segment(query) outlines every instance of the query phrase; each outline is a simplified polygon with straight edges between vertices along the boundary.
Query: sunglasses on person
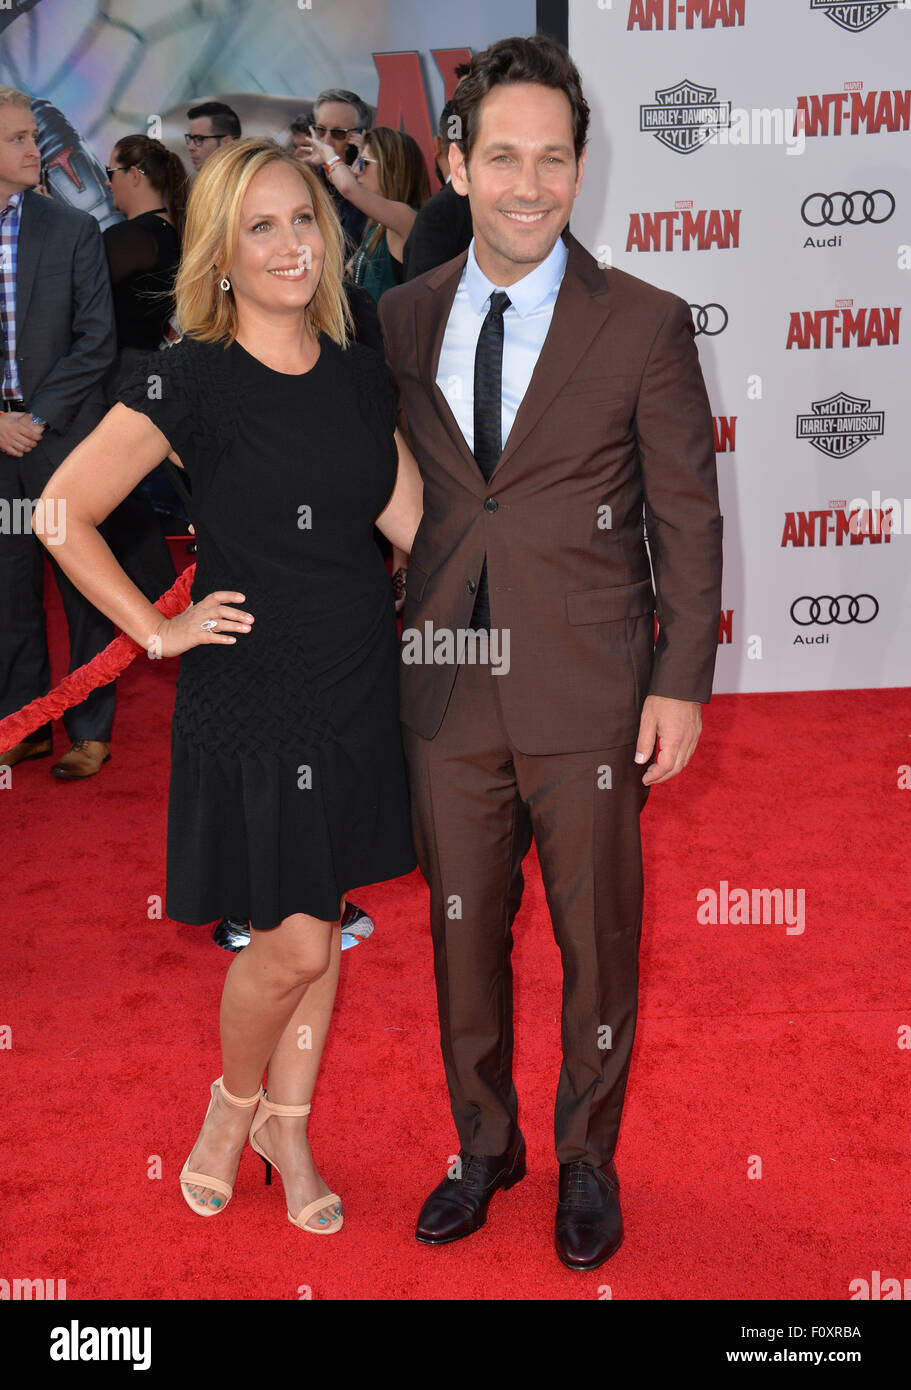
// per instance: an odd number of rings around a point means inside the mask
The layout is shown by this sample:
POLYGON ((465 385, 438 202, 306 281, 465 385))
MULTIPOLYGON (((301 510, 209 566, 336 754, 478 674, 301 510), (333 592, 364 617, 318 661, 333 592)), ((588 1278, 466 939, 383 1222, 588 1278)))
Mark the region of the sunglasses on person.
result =
POLYGON ((378 164, 378 159, 364 155, 359 155, 353 165, 354 172, 363 172, 368 164, 378 164))
POLYGON ((328 134, 335 140, 341 140, 349 135, 354 130, 358 129, 358 127, 347 128, 349 129, 335 127, 329 128, 322 125, 314 125, 313 128, 316 135, 320 140, 324 140, 328 134))
POLYGON ((145 175, 145 170, 138 166, 116 166, 112 168, 106 167, 105 171, 108 182, 112 181, 113 174, 117 172, 128 172, 129 168, 136 167, 141 174, 145 175))

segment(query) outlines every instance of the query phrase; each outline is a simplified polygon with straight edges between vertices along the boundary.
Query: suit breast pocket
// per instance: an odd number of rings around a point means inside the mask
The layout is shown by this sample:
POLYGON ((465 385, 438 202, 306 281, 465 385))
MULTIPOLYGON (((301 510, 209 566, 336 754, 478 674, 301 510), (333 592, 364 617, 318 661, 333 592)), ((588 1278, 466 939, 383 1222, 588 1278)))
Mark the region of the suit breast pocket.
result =
POLYGON ((595 379, 567 384, 559 394, 554 404, 553 416, 558 417, 560 428, 603 430, 608 423, 623 423, 632 419, 635 407, 635 392, 631 384, 626 386, 614 379, 604 380, 595 379))

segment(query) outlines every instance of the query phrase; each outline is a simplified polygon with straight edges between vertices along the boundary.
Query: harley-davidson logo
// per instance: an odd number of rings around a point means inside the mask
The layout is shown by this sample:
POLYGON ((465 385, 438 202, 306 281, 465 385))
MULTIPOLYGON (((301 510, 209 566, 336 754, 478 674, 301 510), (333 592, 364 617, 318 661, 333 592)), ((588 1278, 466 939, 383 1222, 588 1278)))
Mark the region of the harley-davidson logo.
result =
POLYGON ((711 140, 720 129, 729 127, 731 122, 731 103, 726 101, 717 101, 717 88, 701 86, 684 78, 680 83, 665 89, 656 90, 654 104, 640 105, 640 131, 653 135, 663 145, 677 153, 689 154, 711 140))
POLYGON ((849 32, 861 32, 879 21, 889 10, 897 7, 901 0, 811 0, 810 6, 811 10, 821 10, 834 22, 849 32))
POLYGON ((855 398, 844 392, 838 392, 829 398, 812 403, 812 414, 797 415, 796 437, 810 443, 821 452, 832 458, 845 458, 866 445, 871 439, 884 433, 884 412, 870 411, 870 399, 855 398))

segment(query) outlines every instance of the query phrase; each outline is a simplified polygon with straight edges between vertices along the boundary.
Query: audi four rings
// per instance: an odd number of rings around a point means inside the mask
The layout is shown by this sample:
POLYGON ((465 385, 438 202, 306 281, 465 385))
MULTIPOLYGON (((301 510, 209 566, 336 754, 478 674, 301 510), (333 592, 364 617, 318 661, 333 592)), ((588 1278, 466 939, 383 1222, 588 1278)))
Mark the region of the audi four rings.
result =
POLYGON ((711 303, 706 305, 688 304, 694 316, 696 336, 703 334, 709 336, 715 336, 723 332, 729 321, 727 311, 721 304, 711 303))
POLYGON ((852 596, 843 594, 838 596, 823 595, 816 598, 809 596, 802 596, 794 600, 790 609, 790 616, 795 623, 802 626, 817 625, 825 626, 833 623, 844 625, 855 622, 865 624, 873 620, 879 612, 879 604, 874 596, 867 594, 852 596), (822 617, 824 603, 828 609, 828 617, 822 617), (809 616, 797 616, 798 609, 809 616), (862 612, 868 616, 860 616, 862 612), (847 606, 842 608, 843 603, 847 606))
POLYGON ((879 224, 888 220, 894 213, 896 205, 894 196, 888 190, 878 189, 871 193, 856 190, 850 193, 840 191, 827 194, 815 192, 806 198, 801 208, 802 219, 809 225, 816 227, 826 225, 837 227, 848 225, 858 226, 867 223, 879 224))

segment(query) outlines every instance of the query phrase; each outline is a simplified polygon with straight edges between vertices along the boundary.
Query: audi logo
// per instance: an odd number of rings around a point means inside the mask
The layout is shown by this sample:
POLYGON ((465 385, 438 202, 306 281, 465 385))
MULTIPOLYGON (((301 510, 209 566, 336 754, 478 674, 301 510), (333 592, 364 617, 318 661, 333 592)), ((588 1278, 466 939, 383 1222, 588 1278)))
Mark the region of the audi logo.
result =
POLYGON ((724 331, 729 321, 726 309, 718 303, 711 303, 704 306, 696 304, 689 305, 694 317, 696 332, 696 336, 703 334, 707 336, 715 336, 724 331))
POLYGON ((894 213, 896 205, 894 196, 888 190, 878 189, 871 193, 860 191, 849 193, 839 191, 830 194, 814 193, 807 197, 801 207, 801 218, 809 225, 815 227, 826 225, 837 227, 850 224, 857 226, 867 223, 879 224, 888 220, 894 213))
POLYGON ((863 594, 856 596, 843 595, 836 596, 825 595, 818 597, 802 596, 794 600, 790 609, 791 619, 797 624, 803 626, 859 623, 864 624, 871 622, 879 612, 879 603, 873 595, 863 594))

